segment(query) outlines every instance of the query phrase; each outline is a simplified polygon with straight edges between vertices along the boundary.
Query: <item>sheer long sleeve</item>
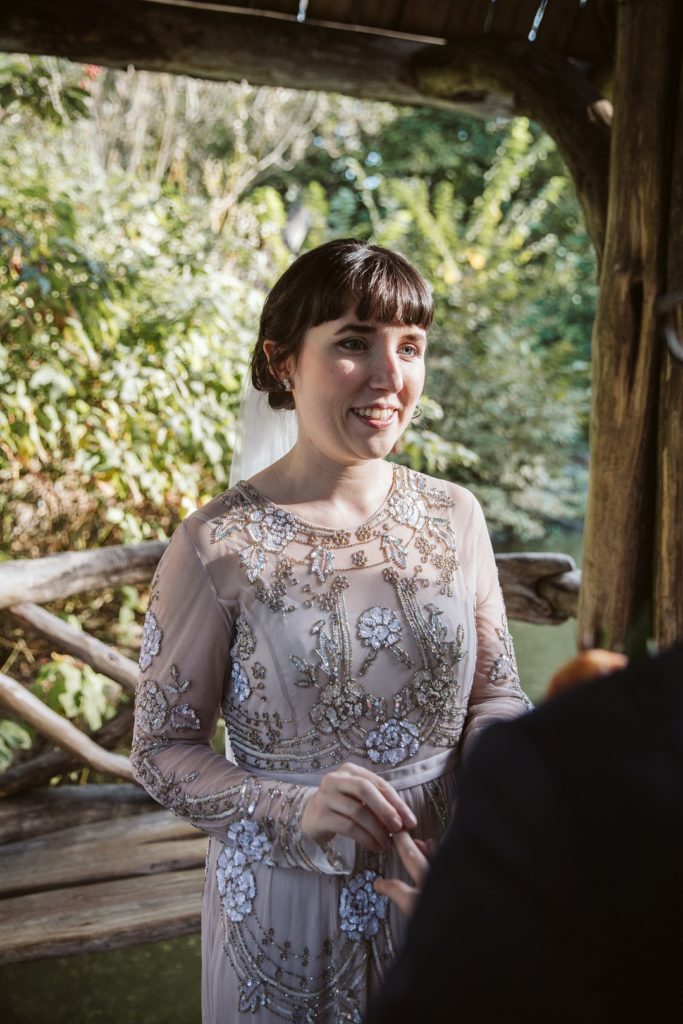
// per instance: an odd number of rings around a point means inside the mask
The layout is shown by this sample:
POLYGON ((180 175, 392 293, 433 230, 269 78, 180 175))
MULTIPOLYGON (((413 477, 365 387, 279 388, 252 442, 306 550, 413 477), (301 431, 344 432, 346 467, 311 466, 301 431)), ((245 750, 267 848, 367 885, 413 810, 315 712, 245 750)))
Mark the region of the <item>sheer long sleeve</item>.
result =
POLYGON ((521 687, 515 657, 512 637, 508 628, 506 612, 493 551, 483 513, 478 502, 473 499, 472 526, 476 540, 476 606, 475 610, 477 645, 477 656, 463 740, 463 750, 466 755, 478 734, 493 721, 517 717, 533 706, 521 687))
POLYGON ((211 745, 230 675, 230 652, 238 609, 236 603, 220 598, 185 523, 174 536, 156 571, 143 633, 131 762, 136 778, 156 800, 209 835, 248 853, 248 857, 276 866, 296 866, 328 874, 346 873, 349 868, 333 848, 319 845, 302 833, 299 821, 314 788, 262 777, 245 771, 212 750, 211 745))

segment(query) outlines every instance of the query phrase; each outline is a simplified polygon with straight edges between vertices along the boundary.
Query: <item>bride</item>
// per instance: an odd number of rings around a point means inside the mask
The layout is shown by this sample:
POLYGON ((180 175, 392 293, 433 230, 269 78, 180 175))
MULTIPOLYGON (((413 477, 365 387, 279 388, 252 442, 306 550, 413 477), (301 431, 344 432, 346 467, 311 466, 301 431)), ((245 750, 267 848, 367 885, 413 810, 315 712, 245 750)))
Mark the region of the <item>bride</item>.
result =
POLYGON ((252 380, 262 404, 246 435, 244 456, 252 456, 266 428, 282 434, 295 416, 297 438, 291 449, 190 516, 176 532, 156 572, 143 633, 132 761, 137 778, 155 798, 209 835, 202 925, 204 1022, 331 1024, 361 1021, 367 1003, 402 941, 404 923, 373 885, 376 878, 401 874, 392 836, 405 829, 422 838, 441 834, 448 823, 459 759, 488 721, 520 715, 529 705, 520 686, 491 547, 481 508, 468 490, 385 461, 413 417, 424 383, 432 300, 426 281, 403 257, 384 248, 346 239, 327 243, 297 259, 270 291, 252 359, 252 380), (225 719, 231 759, 212 751, 211 742, 220 715, 225 719))

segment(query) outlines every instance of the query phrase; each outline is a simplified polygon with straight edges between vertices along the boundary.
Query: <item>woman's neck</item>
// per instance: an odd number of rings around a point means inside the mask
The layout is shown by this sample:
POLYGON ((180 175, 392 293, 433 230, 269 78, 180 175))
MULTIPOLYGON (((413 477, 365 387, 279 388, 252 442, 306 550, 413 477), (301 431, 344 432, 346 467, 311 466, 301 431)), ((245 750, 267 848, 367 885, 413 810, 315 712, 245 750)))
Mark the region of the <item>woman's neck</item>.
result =
POLYGON ((392 486, 393 469, 391 464, 382 459, 365 460, 351 465, 341 465, 317 453, 303 452, 297 444, 285 457, 252 478, 253 485, 271 501, 308 520, 330 528, 351 529, 369 519, 385 500, 392 486))

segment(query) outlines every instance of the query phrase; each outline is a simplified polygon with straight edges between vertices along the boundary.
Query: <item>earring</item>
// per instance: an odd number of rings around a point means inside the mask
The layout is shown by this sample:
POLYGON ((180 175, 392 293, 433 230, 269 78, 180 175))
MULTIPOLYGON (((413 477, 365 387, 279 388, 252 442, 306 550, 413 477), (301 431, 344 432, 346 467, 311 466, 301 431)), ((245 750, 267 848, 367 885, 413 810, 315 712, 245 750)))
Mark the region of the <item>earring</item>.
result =
POLYGON ((288 392, 292 391, 292 384, 289 378, 283 378, 281 383, 284 390, 288 392))
POLYGON ((422 406, 418 403, 415 407, 414 411, 411 418, 412 421, 417 421, 421 419, 423 415, 423 410, 422 406))

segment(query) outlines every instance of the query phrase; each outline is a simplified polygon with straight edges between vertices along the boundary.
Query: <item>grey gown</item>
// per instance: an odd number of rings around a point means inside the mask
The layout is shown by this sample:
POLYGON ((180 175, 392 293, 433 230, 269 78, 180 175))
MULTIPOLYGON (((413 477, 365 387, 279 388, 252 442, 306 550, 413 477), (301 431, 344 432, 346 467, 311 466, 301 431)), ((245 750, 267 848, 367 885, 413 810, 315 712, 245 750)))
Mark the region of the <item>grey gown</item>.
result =
POLYGON ((530 705, 520 686, 492 550, 481 508, 467 489, 395 466, 392 490, 380 509, 364 525, 349 531, 320 528, 271 503, 250 484, 240 483, 189 517, 176 532, 156 572, 143 633, 132 761, 137 778, 157 800, 209 835, 202 926, 204 1024, 360 1023, 369 996, 379 983, 403 936, 404 921, 371 884, 378 875, 402 875, 395 853, 374 855, 343 836, 321 846, 301 832, 301 814, 323 774, 347 761, 363 765, 392 783, 417 816, 416 836, 439 836, 447 826, 460 754, 488 721, 520 715, 530 705), (219 716, 226 722, 226 757, 210 748, 219 716))

